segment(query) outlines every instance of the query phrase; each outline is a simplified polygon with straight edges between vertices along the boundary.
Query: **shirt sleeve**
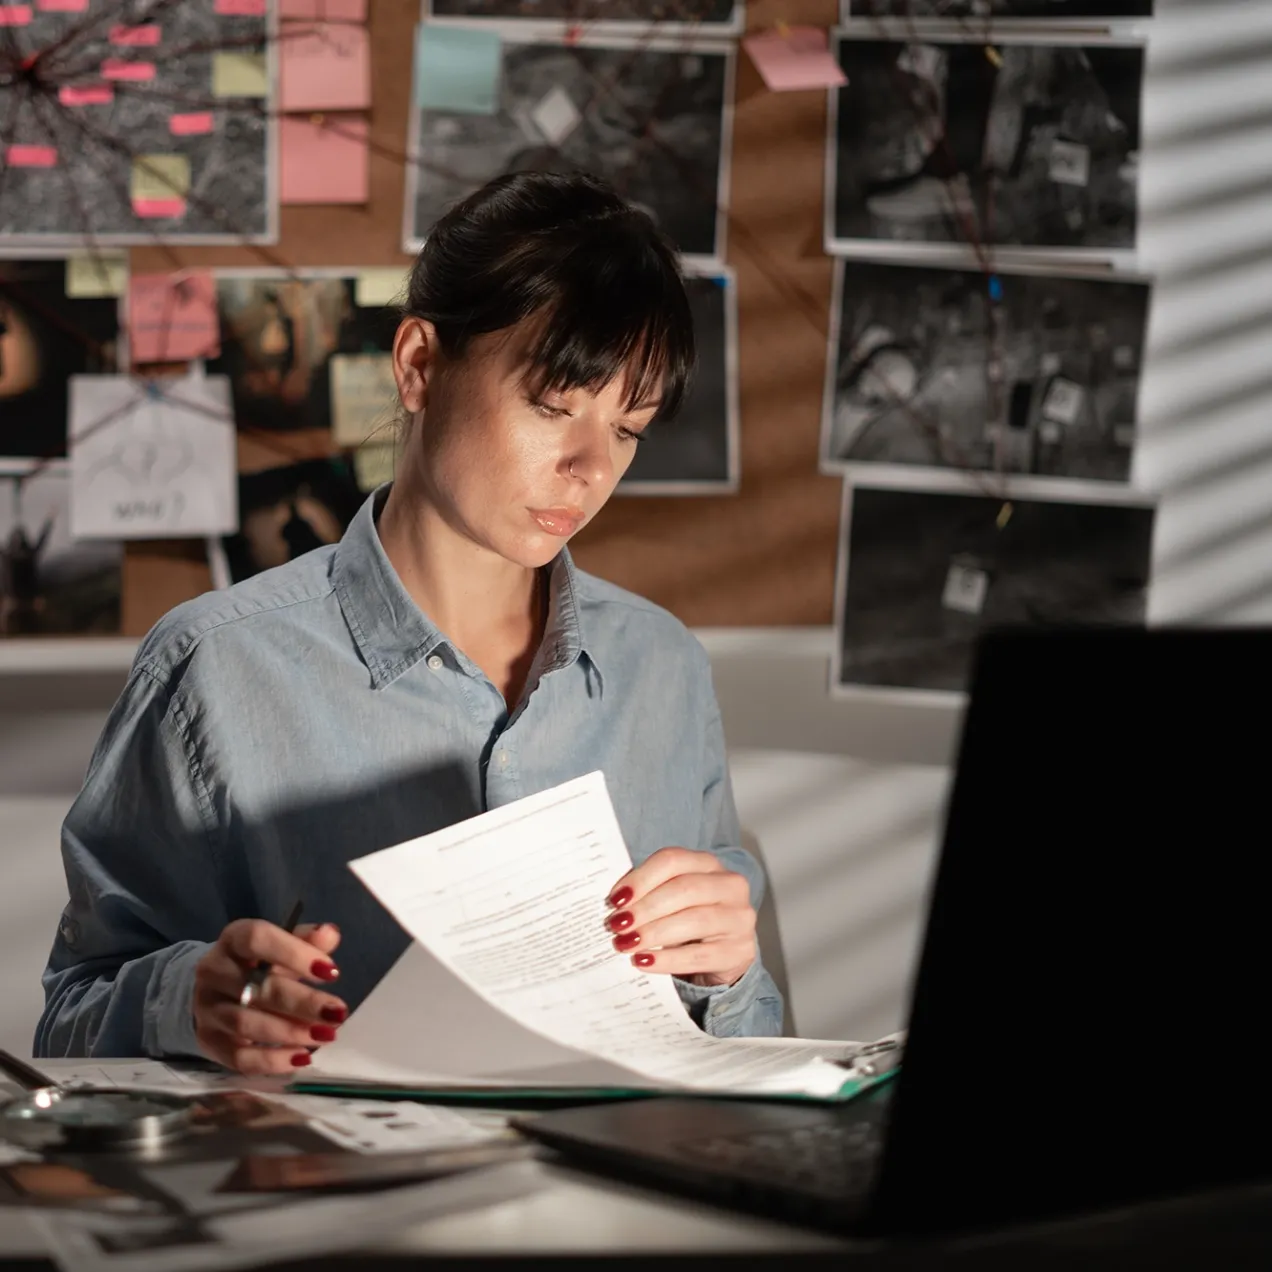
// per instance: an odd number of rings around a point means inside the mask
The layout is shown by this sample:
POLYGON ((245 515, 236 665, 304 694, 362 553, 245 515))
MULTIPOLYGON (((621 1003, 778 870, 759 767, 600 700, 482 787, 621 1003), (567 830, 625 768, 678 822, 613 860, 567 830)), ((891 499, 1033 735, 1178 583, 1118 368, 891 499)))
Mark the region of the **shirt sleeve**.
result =
POLYGON ((69 894, 43 978, 45 1005, 34 1039, 35 1056, 199 1056, 191 1009, 195 967, 227 922, 217 862, 218 837, 211 802, 192 741, 189 713, 180 698, 143 667, 136 667, 109 718, 91 760, 84 786, 63 822, 61 847, 69 894))
MULTIPOLYGON (((756 1036, 781 1036, 783 1029, 784 1006, 781 992, 761 962, 762 950, 746 973, 731 986, 700 986, 675 977, 676 988, 691 1016, 706 1033, 719 1037, 756 1036)), ((710 681, 709 664, 705 671, 710 702, 704 749, 704 784, 701 840, 697 847, 712 852, 729 869, 744 875, 750 884, 752 906, 758 910, 765 893, 764 873, 753 855, 740 846, 741 831, 728 768, 721 715, 710 681)))

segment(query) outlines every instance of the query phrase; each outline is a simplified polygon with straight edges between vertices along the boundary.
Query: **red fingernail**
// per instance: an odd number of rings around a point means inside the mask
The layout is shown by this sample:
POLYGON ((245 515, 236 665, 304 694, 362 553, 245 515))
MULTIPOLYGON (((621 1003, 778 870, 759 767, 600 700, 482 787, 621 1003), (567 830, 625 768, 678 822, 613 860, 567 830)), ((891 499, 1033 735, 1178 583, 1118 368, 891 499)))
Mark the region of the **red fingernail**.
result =
POLYGON ((311 966, 311 973, 314 978, 326 981, 332 981, 338 978, 339 972, 334 964, 326 960, 315 960, 311 966))
POLYGON ((329 1025, 315 1025, 311 1027, 310 1033, 313 1040, 320 1043, 329 1043, 335 1041, 337 1034, 335 1029, 329 1025))
POLYGON ((633 890, 629 887, 624 886, 613 893, 608 900, 609 904, 616 909, 624 907, 632 901, 634 896, 633 890))
POLYGON ((618 951, 623 952, 633 949, 640 943, 640 934, 637 932, 626 932, 614 938, 613 945, 618 951))
POLYGON ((606 924, 615 932, 620 932, 632 926, 634 919, 633 914, 629 911, 624 910, 609 917, 606 924))
POLYGON ((647 952, 643 952, 633 956, 633 963, 638 967, 643 968, 647 968, 653 965, 654 961, 654 954, 647 952))
POLYGON ((339 1025, 344 1022, 347 1017, 347 1009, 342 1006, 325 1006, 320 1011, 320 1015, 323 1020, 339 1025))
POLYGON ((301 1052, 294 1054, 291 1058, 291 1063, 293 1067, 304 1067, 311 1064, 311 1055, 307 1052, 301 1052))

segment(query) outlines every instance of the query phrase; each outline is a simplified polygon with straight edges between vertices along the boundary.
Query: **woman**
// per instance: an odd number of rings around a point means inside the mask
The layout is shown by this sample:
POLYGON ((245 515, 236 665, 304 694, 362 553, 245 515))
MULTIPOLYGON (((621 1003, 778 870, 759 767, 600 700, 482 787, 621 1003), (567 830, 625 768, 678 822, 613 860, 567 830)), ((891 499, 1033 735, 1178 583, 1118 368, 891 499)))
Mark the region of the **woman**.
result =
POLYGON ((63 829, 70 896, 44 977, 47 1004, 35 1038, 37 1055, 204 1055, 244 1073, 282 1073, 304 1064, 401 955, 408 938, 346 868, 349 860, 601 768, 634 863, 610 894, 613 945, 649 971, 672 975, 691 1015, 712 1034, 780 1033, 781 998, 758 959, 754 933, 760 874, 740 840, 707 656, 682 625, 659 607, 576 570, 564 544, 604 506, 654 415, 675 413, 694 361, 691 317, 672 253, 651 222, 591 177, 536 173, 499 177, 439 220, 416 264, 391 356, 408 430, 396 481, 369 497, 340 542, 177 608, 146 637, 63 829), (273 924, 300 897, 317 924, 289 934, 273 924), (262 959, 275 965, 259 997, 242 1006, 246 972, 262 959))

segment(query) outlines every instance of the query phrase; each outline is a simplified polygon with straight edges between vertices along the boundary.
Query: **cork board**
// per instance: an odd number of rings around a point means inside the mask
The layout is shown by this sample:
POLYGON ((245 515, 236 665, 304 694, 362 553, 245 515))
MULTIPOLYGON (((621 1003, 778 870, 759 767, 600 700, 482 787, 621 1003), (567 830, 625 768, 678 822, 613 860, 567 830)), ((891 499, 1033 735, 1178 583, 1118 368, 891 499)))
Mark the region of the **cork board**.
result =
MULTIPOLYGON (((821 92, 769 93, 744 53, 737 60, 727 259, 737 276, 741 483, 736 495, 682 497, 617 496, 571 544, 579 566, 662 604, 691 626, 775 626, 831 623, 841 482, 817 470, 818 439, 832 276, 831 260, 821 249, 827 95, 821 92)), ((400 250, 415 0, 378 0, 370 6, 374 96, 370 133, 370 198, 367 206, 282 207, 279 243, 262 247, 134 248, 131 263, 135 272, 190 266, 408 266, 411 258, 400 250)), ((211 586, 202 541, 130 542, 124 568, 123 631, 140 636, 170 607, 211 586)), ((329 433, 239 435, 239 469, 249 472, 328 452, 329 433)), ((748 5, 747 30, 761 30, 779 21, 830 27, 838 16, 834 0, 762 1, 748 5)))

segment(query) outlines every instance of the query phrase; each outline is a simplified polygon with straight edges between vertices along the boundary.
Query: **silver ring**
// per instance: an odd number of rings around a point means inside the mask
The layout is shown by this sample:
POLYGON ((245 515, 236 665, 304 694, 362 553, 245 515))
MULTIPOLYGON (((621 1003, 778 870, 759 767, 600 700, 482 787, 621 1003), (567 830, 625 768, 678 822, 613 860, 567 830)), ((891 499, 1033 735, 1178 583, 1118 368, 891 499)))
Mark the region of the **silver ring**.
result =
POLYGON ((250 1007, 255 1000, 257 992, 257 986, 253 981, 249 981, 243 986, 238 999, 240 1006, 245 1008, 250 1007))

